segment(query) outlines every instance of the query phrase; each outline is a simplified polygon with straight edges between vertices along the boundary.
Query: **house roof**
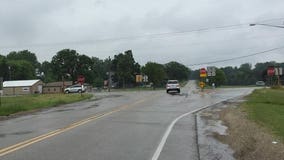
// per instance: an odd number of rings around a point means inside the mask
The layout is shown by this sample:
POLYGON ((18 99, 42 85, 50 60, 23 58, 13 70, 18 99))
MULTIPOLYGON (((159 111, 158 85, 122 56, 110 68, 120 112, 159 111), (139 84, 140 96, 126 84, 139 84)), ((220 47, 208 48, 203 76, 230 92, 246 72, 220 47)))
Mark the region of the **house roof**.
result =
POLYGON ((4 81, 3 83, 3 87, 27 87, 32 86, 36 83, 40 81, 41 80, 17 80, 15 81, 4 81))

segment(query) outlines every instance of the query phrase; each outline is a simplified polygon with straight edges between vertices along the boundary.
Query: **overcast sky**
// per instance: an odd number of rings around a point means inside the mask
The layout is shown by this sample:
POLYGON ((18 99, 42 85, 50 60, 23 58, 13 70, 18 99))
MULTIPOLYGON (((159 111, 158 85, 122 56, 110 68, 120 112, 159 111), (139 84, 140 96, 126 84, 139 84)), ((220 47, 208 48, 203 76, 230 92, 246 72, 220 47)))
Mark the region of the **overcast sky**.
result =
MULTIPOLYGON (((284 0, 278 0, 164 0, 39 0, 0 0, 0 54, 5 55, 12 51, 27 49, 36 54, 40 62, 49 61, 59 50, 67 48, 74 49, 83 54, 104 59, 127 50, 132 49, 136 61, 143 65, 149 61, 164 63, 171 61, 177 61, 186 65, 214 61, 248 55, 277 47, 284 47, 284 28, 279 28, 260 26, 249 27, 248 23, 263 23, 275 25, 284 25, 284 0), (222 27, 230 25, 238 25, 233 27, 222 27)), ((213 64, 207 64, 191 67, 196 68, 209 65, 222 66, 237 66, 247 62, 252 63, 270 61, 284 62, 284 49, 241 59, 213 64)))

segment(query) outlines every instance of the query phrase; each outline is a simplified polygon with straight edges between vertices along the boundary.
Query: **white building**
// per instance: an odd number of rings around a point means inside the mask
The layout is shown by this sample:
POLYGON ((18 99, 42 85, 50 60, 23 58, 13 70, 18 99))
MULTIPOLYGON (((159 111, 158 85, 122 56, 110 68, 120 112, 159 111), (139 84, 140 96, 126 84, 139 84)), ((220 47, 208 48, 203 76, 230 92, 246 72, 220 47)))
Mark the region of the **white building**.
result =
POLYGON ((3 84, 3 95, 25 95, 29 94, 42 93, 43 82, 40 80, 16 80, 14 81, 4 81, 3 84))

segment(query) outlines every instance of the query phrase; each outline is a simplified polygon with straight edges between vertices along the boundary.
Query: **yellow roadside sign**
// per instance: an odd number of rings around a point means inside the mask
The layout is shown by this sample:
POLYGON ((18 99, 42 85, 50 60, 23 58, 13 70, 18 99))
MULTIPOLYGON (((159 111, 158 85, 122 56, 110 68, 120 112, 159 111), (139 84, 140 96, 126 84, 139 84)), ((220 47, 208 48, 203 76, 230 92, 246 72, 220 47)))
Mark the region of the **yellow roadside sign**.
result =
POLYGON ((141 75, 136 75, 136 83, 142 82, 143 76, 141 75))
POLYGON ((205 86, 205 83, 203 82, 199 82, 199 86, 202 88, 206 87, 205 86))

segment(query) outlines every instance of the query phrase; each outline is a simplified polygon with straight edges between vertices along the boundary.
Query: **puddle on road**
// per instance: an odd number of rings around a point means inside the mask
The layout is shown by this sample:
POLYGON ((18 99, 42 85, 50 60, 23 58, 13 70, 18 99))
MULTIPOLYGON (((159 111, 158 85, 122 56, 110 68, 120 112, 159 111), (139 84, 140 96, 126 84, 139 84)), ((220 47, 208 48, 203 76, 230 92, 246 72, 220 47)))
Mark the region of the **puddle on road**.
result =
POLYGON ((188 93, 168 93, 169 95, 176 96, 183 96, 188 97, 188 93))
POLYGON ((93 104, 93 105, 83 108, 79 109, 82 110, 86 110, 94 108, 96 108, 100 105, 96 104, 93 104))
POLYGON ((23 135, 33 133, 32 131, 23 131, 19 132, 7 133, 0 133, 0 138, 3 138, 9 135, 17 135, 17 136, 19 135, 23 135))
POLYGON ((57 110, 52 111, 54 112, 63 112, 75 110, 76 109, 61 109, 57 110))
POLYGON ((96 101, 107 98, 113 98, 122 97, 122 95, 100 95, 95 98, 89 100, 89 102, 96 101))

